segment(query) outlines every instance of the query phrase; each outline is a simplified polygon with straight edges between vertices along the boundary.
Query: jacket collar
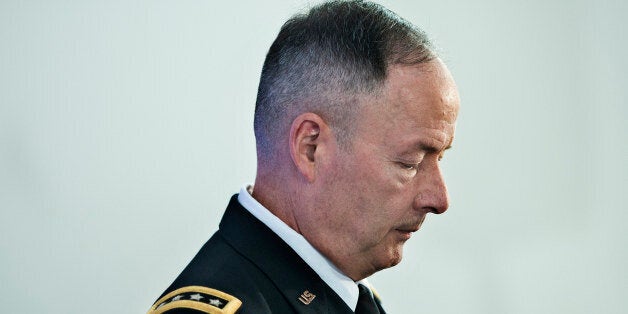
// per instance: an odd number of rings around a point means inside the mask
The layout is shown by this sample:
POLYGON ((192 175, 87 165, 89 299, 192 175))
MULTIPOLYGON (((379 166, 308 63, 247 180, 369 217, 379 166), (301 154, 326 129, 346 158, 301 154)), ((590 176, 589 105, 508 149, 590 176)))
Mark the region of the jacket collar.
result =
POLYGON ((325 313, 329 312, 340 313, 354 313, 331 288, 280 238, 266 226, 240 205, 235 194, 231 199, 224 216, 220 223, 220 228, 219 232, 234 249, 258 266, 271 280, 292 306, 300 313, 325 313), (343 312, 338 311, 343 308, 343 312))

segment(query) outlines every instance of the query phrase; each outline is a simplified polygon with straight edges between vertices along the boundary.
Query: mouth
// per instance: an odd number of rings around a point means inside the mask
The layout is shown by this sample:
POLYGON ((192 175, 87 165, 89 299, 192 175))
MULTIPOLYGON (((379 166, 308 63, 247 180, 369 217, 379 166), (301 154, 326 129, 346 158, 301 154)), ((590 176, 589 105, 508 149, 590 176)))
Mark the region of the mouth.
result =
POLYGON ((405 227, 402 227, 394 229, 398 231, 400 232, 409 233, 413 233, 419 230, 420 226, 409 226, 405 227))
POLYGON ((407 240, 411 238, 412 234, 417 231, 418 231, 420 226, 406 226, 408 227, 404 227, 396 228, 395 231, 397 231, 403 240, 407 240))
POLYGON ((402 225, 394 229, 400 235, 403 240, 409 240, 413 233, 418 231, 420 228, 424 220, 424 217, 422 217, 419 222, 415 223, 410 223, 402 225))

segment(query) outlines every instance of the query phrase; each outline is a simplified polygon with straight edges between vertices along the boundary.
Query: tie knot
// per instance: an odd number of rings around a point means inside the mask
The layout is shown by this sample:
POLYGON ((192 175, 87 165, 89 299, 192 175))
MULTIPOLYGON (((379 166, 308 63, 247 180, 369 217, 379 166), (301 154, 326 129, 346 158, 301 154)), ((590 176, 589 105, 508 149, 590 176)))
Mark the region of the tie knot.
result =
POLYGON ((369 288, 362 284, 358 284, 359 292, 359 296, 358 301, 355 312, 357 314, 378 314, 380 313, 373 297, 369 288))
POLYGON ((366 293, 370 294, 370 289, 366 287, 366 286, 362 284, 358 284, 358 286, 360 294, 361 295, 366 293))

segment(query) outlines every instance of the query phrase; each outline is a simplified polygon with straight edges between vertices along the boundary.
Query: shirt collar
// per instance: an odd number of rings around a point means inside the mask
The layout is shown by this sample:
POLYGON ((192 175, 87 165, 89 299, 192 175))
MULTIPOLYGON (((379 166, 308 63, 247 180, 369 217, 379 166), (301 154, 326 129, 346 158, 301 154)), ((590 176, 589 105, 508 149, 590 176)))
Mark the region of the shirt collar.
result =
POLYGON ((286 224, 253 198, 251 195, 253 188, 250 184, 242 187, 238 196, 238 200, 242 206, 274 232, 296 252, 347 305, 352 309, 356 308, 359 295, 358 283, 364 284, 368 287, 371 287, 366 279, 361 280, 356 283, 350 278, 345 275, 330 261, 317 250, 300 234, 286 224))

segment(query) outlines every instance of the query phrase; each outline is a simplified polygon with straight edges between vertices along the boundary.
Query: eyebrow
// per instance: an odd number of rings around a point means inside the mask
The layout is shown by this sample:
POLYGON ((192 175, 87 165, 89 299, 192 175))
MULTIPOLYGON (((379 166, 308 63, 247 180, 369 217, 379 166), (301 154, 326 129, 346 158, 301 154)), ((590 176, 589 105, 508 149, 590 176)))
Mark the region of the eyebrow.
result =
MULTIPOLYGON (((421 150, 425 151, 429 153, 435 153, 440 151, 440 149, 434 146, 423 143, 418 143, 415 147, 421 150)), ((452 148, 452 145, 450 144, 445 148, 444 147, 443 152, 452 148)))

